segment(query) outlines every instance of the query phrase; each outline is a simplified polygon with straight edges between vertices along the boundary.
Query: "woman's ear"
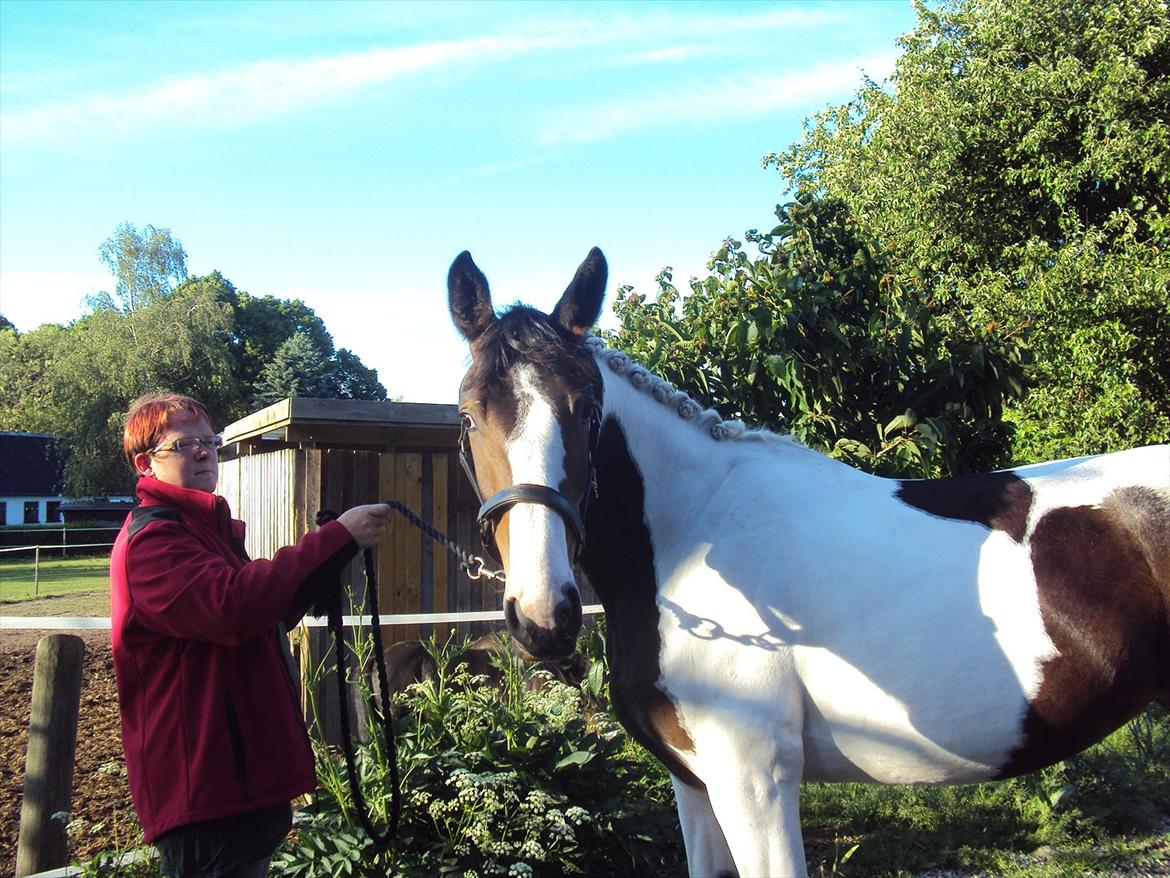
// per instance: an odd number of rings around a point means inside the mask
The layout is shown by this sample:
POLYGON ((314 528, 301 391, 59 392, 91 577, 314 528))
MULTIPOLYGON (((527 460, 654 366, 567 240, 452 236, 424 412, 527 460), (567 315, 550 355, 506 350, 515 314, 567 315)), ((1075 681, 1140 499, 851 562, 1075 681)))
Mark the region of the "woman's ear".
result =
POLYGON ((152 457, 147 452, 140 452, 134 456, 134 468, 138 476, 147 475, 153 475, 152 468, 152 457))

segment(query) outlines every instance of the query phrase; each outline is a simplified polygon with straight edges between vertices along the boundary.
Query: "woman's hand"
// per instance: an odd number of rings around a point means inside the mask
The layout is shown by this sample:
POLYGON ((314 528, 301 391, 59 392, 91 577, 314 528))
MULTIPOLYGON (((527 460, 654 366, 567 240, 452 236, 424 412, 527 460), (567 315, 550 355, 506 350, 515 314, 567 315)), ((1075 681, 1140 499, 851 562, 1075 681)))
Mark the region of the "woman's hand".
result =
POLYGON ((380 503, 358 506, 348 509, 338 517, 338 521, 348 530, 361 550, 376 545, 383 535, 390 530, 393 512, 390 507, 380 503))

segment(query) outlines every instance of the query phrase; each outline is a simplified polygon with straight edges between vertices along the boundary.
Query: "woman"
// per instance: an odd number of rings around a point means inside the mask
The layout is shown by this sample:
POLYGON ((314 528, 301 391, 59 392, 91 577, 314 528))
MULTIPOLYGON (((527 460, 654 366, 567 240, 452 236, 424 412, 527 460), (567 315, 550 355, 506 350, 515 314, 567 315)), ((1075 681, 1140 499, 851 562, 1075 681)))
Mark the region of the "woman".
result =
POLYGON ((215 495, 220 441, 202 404, 174 394, 140 398, 130 409, 122 441, 126 458, 136 473, 139 504, 127 518, 111 555, 112 643, 129 785, 146 840, 159 848, 162 875, 186 878, 260 878, 291 825, 290 800, 315 788, 314 762, 300 707, 285 628, 296 623, 318 593, 337 583, 339 571, 360 549, 376 544, 389 525, 391 510, 382 504, 355 507, 267 560, 250 561, 243 550, 244 522, 232 519, 226 500, 215 495))

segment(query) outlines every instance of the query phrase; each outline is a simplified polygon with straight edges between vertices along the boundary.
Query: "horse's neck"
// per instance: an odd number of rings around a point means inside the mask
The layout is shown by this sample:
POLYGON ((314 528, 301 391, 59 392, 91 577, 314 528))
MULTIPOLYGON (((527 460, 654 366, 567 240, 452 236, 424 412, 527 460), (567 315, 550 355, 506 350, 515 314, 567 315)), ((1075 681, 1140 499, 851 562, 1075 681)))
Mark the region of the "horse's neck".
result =
POLYGON ((623 433, 627 447, 644 479, 653 481, 672 480, 699 493, 703 491, 704 483, 718 483, 734 458, 734 443, 716 441, 699 426, 680 417, 676 408, 660 403, 650 394, 636 388, 623 376, 605 375, 605 413, 615 418, 623 433))

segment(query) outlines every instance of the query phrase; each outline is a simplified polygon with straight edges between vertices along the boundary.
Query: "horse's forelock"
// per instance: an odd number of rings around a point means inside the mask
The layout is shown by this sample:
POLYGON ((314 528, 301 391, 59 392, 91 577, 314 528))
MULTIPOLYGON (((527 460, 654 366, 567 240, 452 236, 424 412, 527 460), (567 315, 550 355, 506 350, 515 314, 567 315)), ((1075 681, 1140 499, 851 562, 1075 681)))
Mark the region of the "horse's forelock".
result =
POLYGON ((596 368, 581 339, 556 324, 545 314, 528 306, 514 305, 500 316, 475 342, 472 368, 465 382, 465 392, 481 396, 491 382, 501 379, 518 362, 530 363, 540 368, 554 368, 564 376, 569 384, 575 387, 590 385, 597 383, 596 368))

